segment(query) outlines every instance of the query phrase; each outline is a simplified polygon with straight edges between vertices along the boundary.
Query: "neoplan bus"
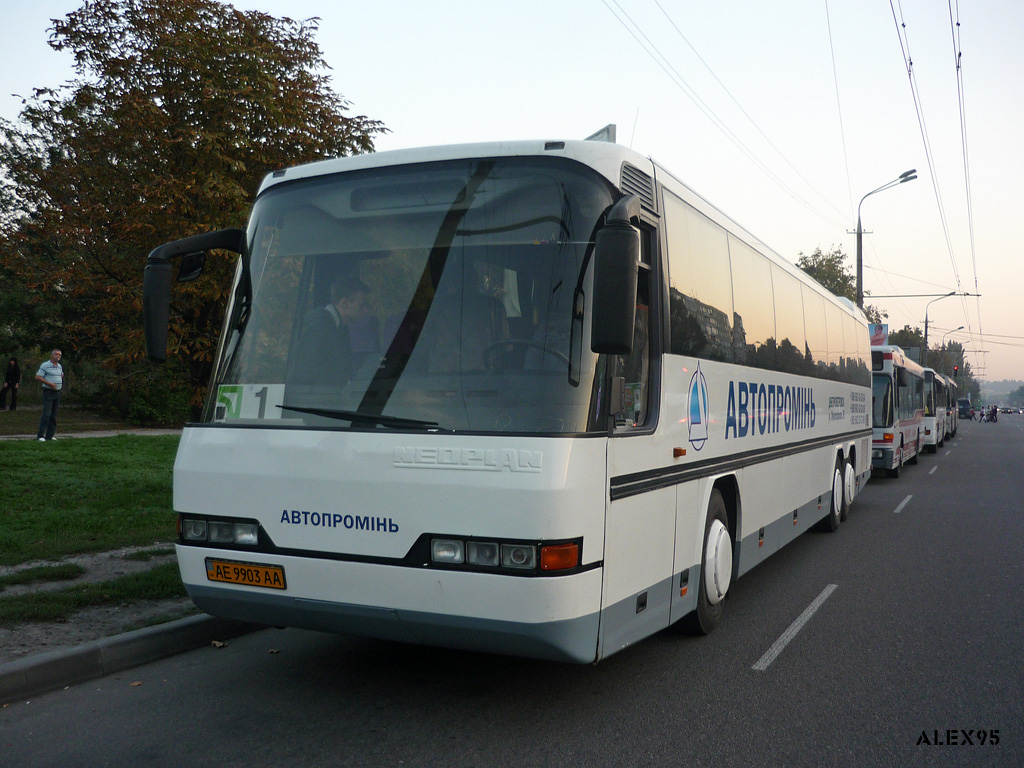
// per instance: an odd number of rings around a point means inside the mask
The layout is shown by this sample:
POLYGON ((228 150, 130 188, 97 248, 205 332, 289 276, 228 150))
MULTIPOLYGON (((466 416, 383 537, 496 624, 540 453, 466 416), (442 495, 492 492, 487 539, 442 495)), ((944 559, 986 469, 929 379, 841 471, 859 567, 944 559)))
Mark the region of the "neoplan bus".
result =
POLYGON ((938 449, 943 446, 948 430, 947 424, 948 416, 948 393, 946 379, 932 368, 924 368, 924 411, 922 444, 924 449, 931 453, 936 453, 938 449))
POLYGON ((201 609, 218 616, 411 642, 587 663, 600 659, 679 621, 704 634, 719 623, 731 583, 815 524, 834 531, 870 472, 869 339, 863 313, 838 300, 649 159, 612 143, 558 141, 486 144, 368 154, 282 170, 264 179, 246 230, 226 230, 161 246, 149 255, 144 289, 148 356, 166 358, 172 258, 183 257, 179 279, 198 278, 207 251, 226 248, 240 254, 203 418, 185 427, 174 470, 174 506, 179 516, 178 560, 187 592, 201 609))
POLYGON ((925 385, 924 369, 906 355, 899 346, 871 346, 872 374, 872 420, 873 430, 872 453, 872 467, 884 469, 889 477, 898 477, 904 464, 916 464, 921 449, 925 409, 924 401, 925 385))

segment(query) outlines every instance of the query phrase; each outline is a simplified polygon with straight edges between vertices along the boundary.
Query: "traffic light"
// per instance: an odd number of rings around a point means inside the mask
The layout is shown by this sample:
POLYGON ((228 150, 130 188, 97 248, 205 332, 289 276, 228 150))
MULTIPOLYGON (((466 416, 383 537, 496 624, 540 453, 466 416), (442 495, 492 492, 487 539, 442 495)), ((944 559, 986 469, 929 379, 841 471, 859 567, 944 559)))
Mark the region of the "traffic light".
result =
POLYGON ((954 376, 955 378, 958 377, 959 370, 959 366, 955 364, 954 369, 954 376))

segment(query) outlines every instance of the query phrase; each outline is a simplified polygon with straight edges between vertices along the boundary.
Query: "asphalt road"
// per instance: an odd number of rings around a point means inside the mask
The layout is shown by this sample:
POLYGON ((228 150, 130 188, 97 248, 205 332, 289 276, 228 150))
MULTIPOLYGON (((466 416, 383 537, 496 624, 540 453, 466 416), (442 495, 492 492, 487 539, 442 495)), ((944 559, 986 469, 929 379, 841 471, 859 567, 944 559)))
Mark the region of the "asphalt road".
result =
POLYGON ((205 648, 6 707, 0 713, 0 767, 47 766, 657 766, 817 765, 858 766, 1024 765, 1024 460, 1024 416, 1005 416, 996 424, 963 424, 959 437, 894 480, 874 479, 836 534, 807 533, 734 585, 723 624, 708 638, 691 638, 669 630, 594 666, 582 667, 397 645, 293 630, 266 630, 235 639, 222 649, 205 648))

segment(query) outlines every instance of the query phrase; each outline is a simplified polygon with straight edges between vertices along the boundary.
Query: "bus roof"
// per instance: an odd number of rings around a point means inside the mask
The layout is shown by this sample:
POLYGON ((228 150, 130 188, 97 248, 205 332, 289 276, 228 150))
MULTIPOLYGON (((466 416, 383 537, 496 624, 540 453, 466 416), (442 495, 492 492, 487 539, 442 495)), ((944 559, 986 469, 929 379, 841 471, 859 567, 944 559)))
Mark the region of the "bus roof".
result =
POLYGON ((596 141, 532 140, 526 141, 477 143, 404 149, 376 152, 318 161, 273 172, 264 178, 259 190, 260 194, 270 187, 286 181, 344 172, 401 165, 485 157, 504 157, 559 156, 579 161, 594 169, 616 186, 620 186, 622 164, 627 161, 653 177, 654 166, 650 159, 621 145, 596 141))
POLYGON ((872 345, 870 349, 872 353, 878 352, 882 354, 884 358, 892 359, 894 363, 906 368, 916 371, 922 375, 926 369, 909 357, 901 347, 894 345, 872 345))

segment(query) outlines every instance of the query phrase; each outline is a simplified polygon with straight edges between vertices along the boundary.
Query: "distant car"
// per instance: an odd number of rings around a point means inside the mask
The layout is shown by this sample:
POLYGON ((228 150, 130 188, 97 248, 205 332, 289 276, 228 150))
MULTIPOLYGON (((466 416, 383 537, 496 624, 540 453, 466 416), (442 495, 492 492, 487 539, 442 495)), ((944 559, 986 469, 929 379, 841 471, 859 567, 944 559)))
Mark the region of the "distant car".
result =
POLYGON ((999 412, 1006 414, 1013 414, 1017 412, 1016 409, 1015 409, 1008 407, 1001 407, 999 412))

